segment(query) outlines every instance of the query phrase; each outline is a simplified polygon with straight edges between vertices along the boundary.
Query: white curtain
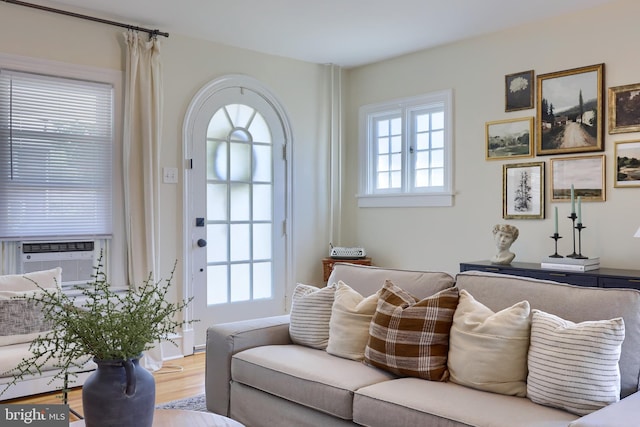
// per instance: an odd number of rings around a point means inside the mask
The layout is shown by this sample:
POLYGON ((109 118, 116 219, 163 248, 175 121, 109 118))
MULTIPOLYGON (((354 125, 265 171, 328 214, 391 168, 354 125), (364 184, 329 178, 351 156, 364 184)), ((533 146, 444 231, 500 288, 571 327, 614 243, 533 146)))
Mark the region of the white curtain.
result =
MULTIPOLYGON (((123 131, 123 164, 128 273, 128 280, 131 285, 139 285, 148 278, 150 273, 154 283, 158 280, 159 240, 159 157, 161 136, 162 90, 162 77, 160 59, 160 42, 155 38, 148 40, 147 35, 132 31, 124 33, 126 49, 126 64, 123 131)), ((145 352, 141 364, 146 368, 153 371, 162 368, 162 348, 158 343, 152 350, 145 352)))

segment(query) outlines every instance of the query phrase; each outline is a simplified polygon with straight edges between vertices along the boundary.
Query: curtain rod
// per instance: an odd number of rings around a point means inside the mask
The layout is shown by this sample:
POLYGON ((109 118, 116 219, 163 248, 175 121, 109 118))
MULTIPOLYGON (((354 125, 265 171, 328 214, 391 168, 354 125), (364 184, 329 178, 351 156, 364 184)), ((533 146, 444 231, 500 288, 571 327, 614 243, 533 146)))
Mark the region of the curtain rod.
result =
POLYGON ((59 14, 92 21, 120 27, 142 32, 148 33, 150 37, 156 37, 159 35, 165 37, 169 37, 169 33, 160 31, 157 29, 149 29, 135 26, 118 22, 72 12, 34 4, 17 0, 0 0, 4 2, 36 9, 59 14))

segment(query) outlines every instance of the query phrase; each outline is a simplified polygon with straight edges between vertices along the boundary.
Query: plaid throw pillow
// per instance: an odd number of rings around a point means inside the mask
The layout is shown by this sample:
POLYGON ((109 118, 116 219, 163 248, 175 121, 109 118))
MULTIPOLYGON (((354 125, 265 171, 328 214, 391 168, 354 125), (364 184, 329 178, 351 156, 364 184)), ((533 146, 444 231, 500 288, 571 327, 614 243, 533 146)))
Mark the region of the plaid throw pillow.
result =
POLYGON ((387 280, 381 291, 376 311, 370 325, 369 338, 365 352, 365 362, 371 365, 391 372, 400 376, 409 376, 438 381, 446 381, 449 376, 447 365, 449 334, 458 300, 458 288, 451 287, 419 301, 410 294, 387 280))

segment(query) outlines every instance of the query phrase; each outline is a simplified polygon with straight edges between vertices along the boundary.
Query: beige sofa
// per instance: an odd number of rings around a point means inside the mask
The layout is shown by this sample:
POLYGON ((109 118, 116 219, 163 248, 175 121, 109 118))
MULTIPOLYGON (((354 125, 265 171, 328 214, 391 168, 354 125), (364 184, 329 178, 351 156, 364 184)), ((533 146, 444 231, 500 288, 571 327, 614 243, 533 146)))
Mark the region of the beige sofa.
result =
POLYGON ((459 273, 455 279, 446 273, 404 271, 337 263, 328 283, 344 282, 363 295, 375 293, 387 279, 421 299, 453 285, 468 292, 493 311, 502 310, 527 299, 532 309, 538 309, 575 322, 623 317, 626 333, 620 355, 621 400, 583 417, 564 410, 533 403, 530 399, 478 390, 451 382, 429 381, 413 377, 402 378, 360 362, 331 355, 325 351, 293 344, 289 334, 289 316, 285 316, 216 325, 209 328, 207 336, 206 377, 206 397, 208 410, 236 419, 249 427, 272 426, 323 426, 358 425, 387 427, 394 426, 529 426, 614 427, 637 426, 640 418, 640 395, 638 391, 640 371, 640 292, 634 290, 586 288, 533 279, 479 272, 459 273))

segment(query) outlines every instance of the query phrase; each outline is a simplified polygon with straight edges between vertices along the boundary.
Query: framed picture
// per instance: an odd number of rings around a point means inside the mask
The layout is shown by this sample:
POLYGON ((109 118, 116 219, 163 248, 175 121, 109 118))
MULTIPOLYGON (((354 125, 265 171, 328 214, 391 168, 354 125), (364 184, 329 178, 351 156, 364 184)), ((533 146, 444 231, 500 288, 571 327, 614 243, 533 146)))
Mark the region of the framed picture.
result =
POLYGON ((609 132, 611 134, 640 131, 640 95, 640 83, 609 88, 608 92, 609 132))
POLYGON ((532 163, 510 164, 503 165, 503 219, 544 219, 545 212, 544 211, 544 174, 545 162, 530 162, 532 163))
POLYGON ((591 156, 573 157, 551 159, 551 201, 571 201, 571 187, 574 186, 574 193, 575 197, 581 196, 583 201, 605 201, 605 155, 595 155, 591 156))
POLYGON ((485 127, 486 153, 485 160, 491 160, 522 157, 533 157, 533 117, 486 122, 485 127))
POLYGON ((515 111, 519 110, 530 109, 534 107, 534 71, 532 70, 511 74, 505 76, 505 112, 515 111))
POLYGON ((620 141, 615 143, 615 176, 614 187, 624 188, 625 187, 640 187, 640 139, 633 141, 620 141))
POLYGON ((536 154, 541 155, 600 151, 604 150, 603 113, 603 86, 604 64, 590 66, 546 74, 537 76, 537 113, 536 154))

